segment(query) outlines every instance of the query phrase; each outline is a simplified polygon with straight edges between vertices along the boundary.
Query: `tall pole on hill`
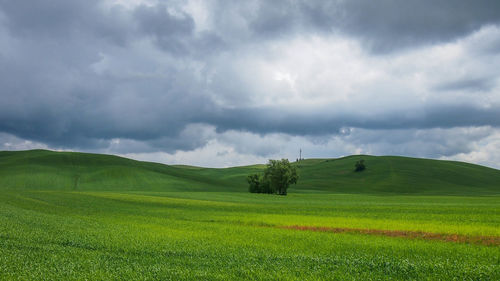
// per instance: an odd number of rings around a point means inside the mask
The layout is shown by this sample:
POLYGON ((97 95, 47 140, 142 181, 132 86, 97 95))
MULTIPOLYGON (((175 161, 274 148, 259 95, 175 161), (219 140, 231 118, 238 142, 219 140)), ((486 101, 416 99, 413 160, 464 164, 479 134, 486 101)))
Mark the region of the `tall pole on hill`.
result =
POLYGON ((299 157, 299 161, 302 160, 301 155, 302 150, 300 148, 299 157))

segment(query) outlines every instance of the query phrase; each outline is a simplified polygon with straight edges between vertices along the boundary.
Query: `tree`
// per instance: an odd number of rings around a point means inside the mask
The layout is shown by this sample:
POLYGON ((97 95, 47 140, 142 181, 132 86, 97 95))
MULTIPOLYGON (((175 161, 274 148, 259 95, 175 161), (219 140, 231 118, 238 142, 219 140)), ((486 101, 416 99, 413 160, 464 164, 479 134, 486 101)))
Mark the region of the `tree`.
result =
POLYGON ((364 160, 362 159, 358 161, 355 164, 355 172, 360 172, 366 169, 366 167, 364 163, 364 160))
POLYGON ((262 180, 260 175, 257 174, 247 175, 247 181, 249 184, 249 192, 254 193, 263 193, 261 185, 262 180))
POLYGON ((290 184, 297 184, 298 176, 296 168, 290 164, 290 162, 286 159, 281 160, 270 160, 264 173, 264 180, 268 182, 272 193, 275 193, 281 195, 287 195, 287 190, 290 184))
POLYGON ((281 160, 269 160, 263 176, 256 174, 249 175, 247 178, 247 182, 249 183, 249 191, 253 193, 267 193, 272 194, 287 195, 287 190, 290 184, 296 184, 298 179, 298 175, 296 167, 291 165, 287 159, 283 159, 281 160))

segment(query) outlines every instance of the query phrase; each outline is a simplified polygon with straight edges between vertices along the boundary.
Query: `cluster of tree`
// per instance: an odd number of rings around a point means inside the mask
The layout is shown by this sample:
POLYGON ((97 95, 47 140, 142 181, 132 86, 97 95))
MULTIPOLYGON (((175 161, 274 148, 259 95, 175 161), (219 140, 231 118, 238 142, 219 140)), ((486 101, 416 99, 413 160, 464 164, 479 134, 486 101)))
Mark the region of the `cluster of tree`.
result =
POLYGON ((366 169, 366 166, 363 159, 360 160, 355 163, 355 172, 360 172, 366 169))
POLYGON ((281 160, 269 160, 269 161, 263 175, 255 174, 250 175, 247 177, 247 181, 249 184, 249 191, 253 193, 265 193, 283 195, 287 195, 287 190, 290 184, 296 184, 298 179, 298 175, 296 167, 292 166, 286 158, 281 160))

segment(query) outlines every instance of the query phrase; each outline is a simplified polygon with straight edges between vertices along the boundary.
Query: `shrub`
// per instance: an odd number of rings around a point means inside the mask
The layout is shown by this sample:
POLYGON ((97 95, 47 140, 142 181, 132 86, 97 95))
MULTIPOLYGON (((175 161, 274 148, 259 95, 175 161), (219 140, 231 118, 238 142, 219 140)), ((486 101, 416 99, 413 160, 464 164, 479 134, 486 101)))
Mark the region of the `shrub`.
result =
POLYGON ((358 161, 357 161, 355 165, 355 172, 360 172, 366 169, 366 165, 364 164, 364 160, 362 159, 358 161))

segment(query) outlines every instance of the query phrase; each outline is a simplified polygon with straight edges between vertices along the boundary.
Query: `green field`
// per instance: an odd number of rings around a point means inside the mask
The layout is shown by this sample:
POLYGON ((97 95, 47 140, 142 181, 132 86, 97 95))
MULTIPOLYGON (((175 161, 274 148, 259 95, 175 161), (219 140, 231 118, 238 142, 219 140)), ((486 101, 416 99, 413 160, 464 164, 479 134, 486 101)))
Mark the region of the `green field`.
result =
POLYGON ((0 152, 0 279, 7 280, 430 280, 500 280, 500 171, 466 163, 397 157, 352 156, 347 158, 305 160, 298 165, 300 175, 299 184, 290 188, 288 196, 247 193, 245 175, 263 170, 263 165, 222 169, 214 169, 146 163, 112 156, 80 153, 60 153, 37 150, 18 152, 0 152), (367 171, 360 173, 353 173, 354 163, 361 158, 366 159, 367 171), (404 234, 394 237, 380 233, 368 233, 368 230, 387 230, 404 234), (444 239, 426 239, 424 234, 438 234, 444 239), (332 228, 332 231, 314 231, 313 227, 332 228), (410 233, 421 233, 414 238, 410 233), (336 233, 339 228, 347 232, 336 233))

